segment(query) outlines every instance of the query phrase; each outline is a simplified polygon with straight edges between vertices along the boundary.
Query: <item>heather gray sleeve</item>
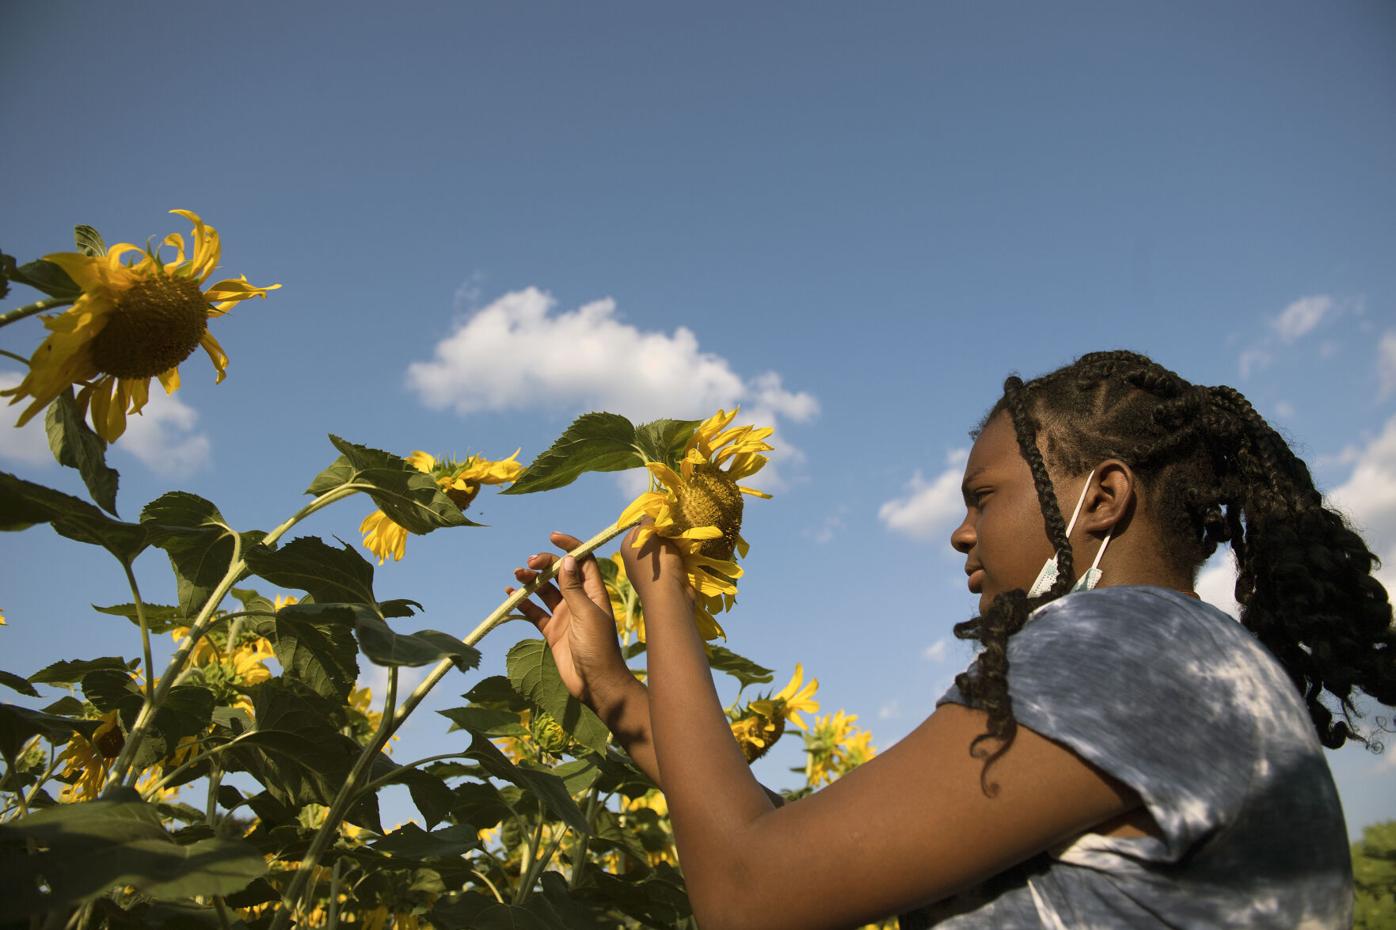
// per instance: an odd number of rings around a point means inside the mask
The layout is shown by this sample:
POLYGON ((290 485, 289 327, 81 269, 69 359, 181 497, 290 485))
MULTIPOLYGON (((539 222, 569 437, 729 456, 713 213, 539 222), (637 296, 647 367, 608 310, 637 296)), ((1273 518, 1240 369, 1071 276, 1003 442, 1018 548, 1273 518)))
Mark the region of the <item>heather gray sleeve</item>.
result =
MULTIPOLYGON (((1223 641, 1235 634, 1195 611, 1178 610, 1172 600, 1147 587, 1115 587, 1069 595, 1040 609, 1009 642, 1009 687, 1016 719, 1022 725, 1066 747, 1137 792, 1163 833, 1164 842, 1142 842, 1137 850, 1152 861, 1176 862, 1200 841, 1235 817, 1246 797, 1257 754, 1256 718, 1242 711, 1255 703, 1257 679, 1264 670, 1248 668, 1250 655, 1223 641)), ((940 700, 967 703, 954 687, 940 700)))

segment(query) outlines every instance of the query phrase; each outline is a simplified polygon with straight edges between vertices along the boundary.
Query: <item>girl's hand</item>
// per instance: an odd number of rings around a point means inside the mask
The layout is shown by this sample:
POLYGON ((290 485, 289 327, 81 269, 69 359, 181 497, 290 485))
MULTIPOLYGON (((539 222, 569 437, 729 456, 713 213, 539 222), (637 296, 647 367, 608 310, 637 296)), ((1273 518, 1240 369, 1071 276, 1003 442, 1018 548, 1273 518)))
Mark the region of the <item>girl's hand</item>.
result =
MULTIPOLYGON (((596 711, 605 721, 636 687, 642 688, 630 672, 622 655, 609 598, 594 558, 590 555, 580 560, 565 559, 573 562, 572 571, 563 568, 558 575, 556 585, 549 583, 535 593, 547 609, 527 599, 518 608, 542 633, 550 648, 562 679, 570 694, 596 711)), ((528 568, 517 568, 513 574, 523 585, 532 582, 560 557, 550 553, 540 553, 527 558, 528 568)), ((568 534, 555 532, 550 535, 551 542, 565 552, 580 545, 580 540, 568 534)))
POLYGON ((694 594, 689 585, 682 554, 671 541, 653 534, 643 547, 636 549, 635 542, 641 528, 653 520, 647 517, 627 533, 620 548, 628 579, 644 602, 657 597, 663 599, 678 596, 691 602, 694 594))

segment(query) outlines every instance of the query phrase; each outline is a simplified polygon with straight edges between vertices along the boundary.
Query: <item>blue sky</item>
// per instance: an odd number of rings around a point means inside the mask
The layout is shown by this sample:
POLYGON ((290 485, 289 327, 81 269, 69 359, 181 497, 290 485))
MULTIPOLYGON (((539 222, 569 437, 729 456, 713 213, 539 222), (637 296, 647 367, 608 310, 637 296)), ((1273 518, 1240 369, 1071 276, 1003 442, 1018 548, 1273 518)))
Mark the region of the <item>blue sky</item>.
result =
MULTIPOLYGON (((700 416, 733 402, 777 425, 781 451, 763 485, 777 496, 749 507, 746 534, 753 547, 728 645, 788 675, 797 660, 818 679, 824 708, 855 711, 885 747, 916 725, 969 653, 948 632, 975 607, 947 538, 959 516, 949 488, 972 428, 1009 372, 1040 373, 1093 349, 1127 346, 1147 352, 1196 382, 1235 384, 1283 430, 1394 567, 1396 546, 1396 9, 1384 2, 1125 5, 1103 3, 703 5, 452 4, 20 5, 7 12, 0 50, 3 199, 0 248, 24 259, 68 248, 74 223, 94 224, 113 242, 188 230, 167 209, 194 209, 224 234, 223 271, 283 288, 213 323, 232 363, 220 387, 202 355, 185 363, 184 386, 116 446, 124 515, 173 487, 209 496, 238 527, 269 528, 300 506, 300 490, 333 456, 326 432, 389 450, 536 455, 580 412, 598 407, 636 416, 700 416)), ((628 498, 615 476, 589 476, 566 490, 529 498, 481 497, 472 514, 491 525, 411 540, 407 559, 379 570, 379 591, 424 602, 427 626, 465 632, 496 603, 510 569, 560 527, 585 536, 614 518, 628 498)), ((38 530, 2 537, 5 668, 25 674, 60 656, 139 653, 132 629, 85 606, 126 599, 120 571, 97 554, 38 530)), ((1396 816, 1393 758, 1349 748, 1331 755, 1351 827, 1396 816)), ((9 429, 0 443, 0 467, 76 493, 75 476, 46 460, 34 435, 9 429)), ((442 719, 417 714, 398 750, 407 759, 453 744, 442 719)), ((366 508, 354 501, 313 519, 305 531, 353 540, 366 508)), ((156 552, 138 566, 148 597, 167 600, 171 584, 156 552)), ((795 741, 760 768, 768 783, 791 784, 795 741)), ((27 354, 40 339, 36 321, 6 329, 0 346, 27 354)), ((484 643, 490 672, 522 629, 506 627, 484 643)), ((463 677, 438 689, 437 708, 470 685, 463 677)))

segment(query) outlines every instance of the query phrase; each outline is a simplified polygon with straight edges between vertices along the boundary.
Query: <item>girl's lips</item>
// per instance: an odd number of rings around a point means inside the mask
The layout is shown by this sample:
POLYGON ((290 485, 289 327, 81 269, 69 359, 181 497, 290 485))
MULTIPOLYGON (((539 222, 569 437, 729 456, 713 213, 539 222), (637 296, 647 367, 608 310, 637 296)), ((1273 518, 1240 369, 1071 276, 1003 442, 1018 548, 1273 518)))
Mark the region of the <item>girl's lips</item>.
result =
POLYGON ((981 592, 982 585, 984 577, 984 569, 978 569, 969 575, 967 583, 969 591, 977 594, 981 592))

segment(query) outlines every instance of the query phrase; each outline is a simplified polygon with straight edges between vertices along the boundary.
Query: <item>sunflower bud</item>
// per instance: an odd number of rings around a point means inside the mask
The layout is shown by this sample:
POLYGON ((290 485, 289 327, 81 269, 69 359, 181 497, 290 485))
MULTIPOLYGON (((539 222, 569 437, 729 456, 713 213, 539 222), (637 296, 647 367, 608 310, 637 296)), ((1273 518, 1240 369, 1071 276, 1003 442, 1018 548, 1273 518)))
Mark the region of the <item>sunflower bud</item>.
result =
POLYGON ((737 483, 715 465, 707 463, 695 466, 691 477, 687 482, 674 489, 679 515, 676 521, 683 530, 704 526, 717 526, 722 533, 721 537, 703 541, 698 549, 700 554, 714 559, 729 560, 733 557, 741 528, 743 509, 742 495, 737 483))
POLYGON ((571 743, 571 738, 556 719, 546 712, 540 710, 532 715, 529 725, 530 734, 534 742, 544 751, 557 755, 566 750, 571 743))

